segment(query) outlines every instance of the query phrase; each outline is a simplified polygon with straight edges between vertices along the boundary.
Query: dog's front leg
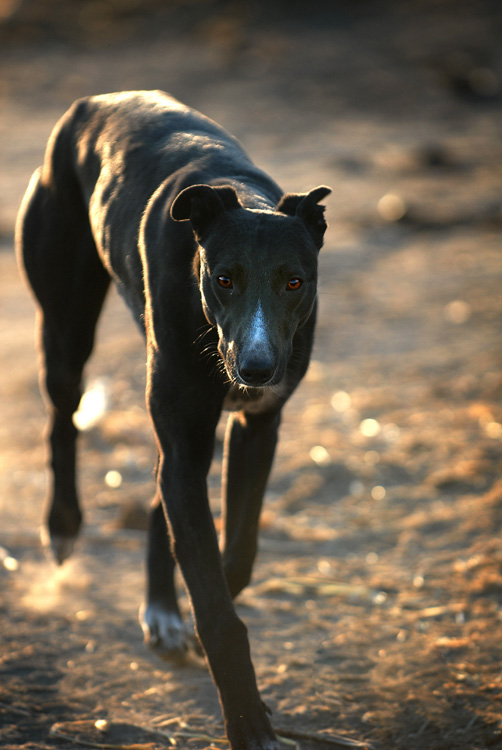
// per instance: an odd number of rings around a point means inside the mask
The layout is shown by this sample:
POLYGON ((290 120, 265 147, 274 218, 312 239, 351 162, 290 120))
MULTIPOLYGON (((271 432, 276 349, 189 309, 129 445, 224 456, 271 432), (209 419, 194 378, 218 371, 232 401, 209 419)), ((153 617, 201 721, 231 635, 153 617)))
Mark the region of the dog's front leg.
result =
POLYGON ((213 405, 214 396, 202 382, 195 383, 178 372, 174 383, 171 360, 165 368, 158 362, 151 365, 149 380, 149 407, 155 428, 160 449, 159 486, 166 513, 174 557, 179 565, 189 593, 197 633, 219 693, 227 734, 232 750, 277 750, 278 745, 258 692, 245 626, 236 615, 224 576, 216 535, 207 497, 206 478, 211 461, 214 435, 219 409, 213 405))
POLYGON ((146 645, 155 650, 159 656, 177 661, 184 659, 188 646, 189 638, 183 623, 177 601, 174 577, 175 562, 170 551, 169 533, 166 524, 160 492, 158 490, 151 509, 149 524, 147 562, 147 591, 146 602, 140 611, 140 620, 146 645))
POLYGON ((257 549, 258 526, 264 493, 274 456, 280 421, 280 411, 274 411, 261 414, 253 414, 237 413, 230 416, 226 433, 223 472, 223 484, 224 532, 223 555, 225 574, 232 598, 236 596, 250 581, 252 568, 257 549))

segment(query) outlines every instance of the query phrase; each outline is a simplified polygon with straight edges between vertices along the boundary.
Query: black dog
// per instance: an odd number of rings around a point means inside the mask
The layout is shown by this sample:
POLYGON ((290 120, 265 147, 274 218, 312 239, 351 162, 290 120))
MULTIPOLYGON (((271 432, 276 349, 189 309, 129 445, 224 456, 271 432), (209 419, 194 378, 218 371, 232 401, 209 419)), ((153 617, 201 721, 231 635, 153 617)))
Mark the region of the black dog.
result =
POLYGON ((257 546, 257 531, 262 499, 274 455, 281 409, 307 370, 316 316, 317 257, 326 227, 319 201, 331 191, 321 186, 307 194, 283 194, 277 185, 251 162, 237 141, 212 121, 159 91, 105 95, 77 101, 52 131, 43 166, 33 175, 20 211, 15 239, 27 276, 40 305, 41 340, 45 361, 45 385, 50 401, 53 483, 48 525, 54 555, 61 563, 70 553, 81 523, 75 477, 76 430, 71 419, 80 401, 82 369, 92 350, 95 328, 111 277, 127 302, 147 338, 147 402, 159 446, 158 489, 151 515, 148 556, 148 592, 142 620, 147 643, 168 654, 178 655, 186 649, 186 635, 179 612, 173 580, 174 561, 180 566, 190 597, 198 637, 218 689, 231 748, 276 749, 277 742, 257 689, 245 626, 236 615, 232 600, 249 581, 257 546), (226 437, 223 479, 224 535, 221 557, 207 499, 206 478, 211 463, 215 429, 222 409, 232 409, 226 437))

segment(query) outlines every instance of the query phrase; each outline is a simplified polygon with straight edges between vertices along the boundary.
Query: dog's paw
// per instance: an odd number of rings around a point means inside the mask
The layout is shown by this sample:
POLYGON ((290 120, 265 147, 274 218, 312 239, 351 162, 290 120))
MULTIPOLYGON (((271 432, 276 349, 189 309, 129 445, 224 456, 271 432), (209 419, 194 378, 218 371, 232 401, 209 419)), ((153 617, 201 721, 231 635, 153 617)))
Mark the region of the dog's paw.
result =
POLYGON ((280 743, 276 736, 272 734, 265 734, 260 737, 253 736, 243 737, 241 736, 234 741, 230 740, 230 743, 232 750, 239 748, 246 748, 246 750, 280 750, 280 743))
POLYGON ((239 738, 236 742, 230 742, 232 750, 235 748, 246 748, 246 750, 280 750, 280 741, 274 736, 263 735, 261 738, 252 737, 248 738, 239 738))
POLYGON ((41 540, 45 550, 48 555, 54 558, 58 565, 62 565, 65 560, 70 557, 73 551, 77 537, 75 536, 51 535, 44 526, 41 531, 41 540))
POLYGON ((168 611, 159 604, 146 604, 140 608, 139 619, 143 632, 145 645, 154 651, 163 658, 175 661, 185 661, 189 645, 185 628, 180 616, 175 612, 168 611))
MULTIPOLYGON (((261 700, 252 713, 249 710, 251 706, 247 706, 248 711, 236 709, 232 710, 232 719, 226 722, 226 727, 227 735, 232 750, 239 748, 244 748, 247 750, 279 750, 280 744, 278 739, 272 727, 268 715, 272 712, 261 700)), ((227 713, 228 707, 225 712, 227 713)))

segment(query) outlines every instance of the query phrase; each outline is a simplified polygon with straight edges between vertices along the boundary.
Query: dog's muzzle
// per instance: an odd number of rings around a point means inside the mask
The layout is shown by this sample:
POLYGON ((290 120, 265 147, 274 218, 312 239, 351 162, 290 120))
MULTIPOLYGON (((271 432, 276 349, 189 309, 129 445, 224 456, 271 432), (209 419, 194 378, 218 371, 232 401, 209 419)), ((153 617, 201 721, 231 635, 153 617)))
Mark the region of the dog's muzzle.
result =
POLYGON ((237 374, 239 379, 243 385, 251 387, 262 387, 270 384, 274 377, 276 369, 275 363, 270 358, 263 356, 252 355, 242 359, 239 363, 237 369, 237 374))
POLYGON ((243 386, 251 388, 260 388, 265 386, 274 385, 277 381, 279 366, 271 351, 261 351, 254 349, 238 349, 233 341, 226 345, 221 338, 218 349, 231 382, 237 386, 243 386))

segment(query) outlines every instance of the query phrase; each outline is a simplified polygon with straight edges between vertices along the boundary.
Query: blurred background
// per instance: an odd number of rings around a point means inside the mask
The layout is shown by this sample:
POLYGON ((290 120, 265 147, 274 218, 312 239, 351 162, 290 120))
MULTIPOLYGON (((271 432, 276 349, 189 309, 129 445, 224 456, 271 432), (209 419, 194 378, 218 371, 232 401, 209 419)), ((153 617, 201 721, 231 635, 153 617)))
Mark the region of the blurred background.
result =
MULTIPOLYGON (((253 585, 240 597, 240 612, 250 629, 259 682, 276 724, 295 734, 303 748, 318 747, 334 732, 383 748, 486 748, 502 742, 500 640, 502 621, 502 345, 502 7, 496 1, 438 0, 328 2, 208 0, 0 0, 0 595, 1 627, 0 726, 6 746, 65 747, 48 732, 58 721, 72 737, 102 716, 127 721, 126 740, 142 743, 141 733, 175 717, 220 736, 219 711, 209 680, 201 670, 165 667, 143 651, 135 614, 142 597, 144 530, 153 485, 154 445, 144 407, 144 348, 122 302, 111 292, 78 418, 81 428, 81 483, 87 527, 73 559, 58 570, 43 554, 38 540, 46 488, 43 402, 38 391, 34 305, 14 262, 13 233, 18 205, 55 122, 77 97, 118 90, 162 88, 218 121, 240 139, 253 159, 290 192, 327 184, 334 190, 326 200, 329 228, 321 258, 319 327, 312 366, 288 407, 262 522, 262 541, 253 585)), ((223 420, 208 489, 218 528, 223 420)))

